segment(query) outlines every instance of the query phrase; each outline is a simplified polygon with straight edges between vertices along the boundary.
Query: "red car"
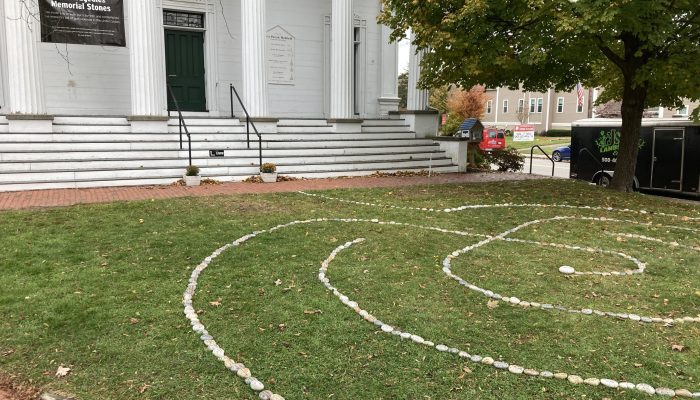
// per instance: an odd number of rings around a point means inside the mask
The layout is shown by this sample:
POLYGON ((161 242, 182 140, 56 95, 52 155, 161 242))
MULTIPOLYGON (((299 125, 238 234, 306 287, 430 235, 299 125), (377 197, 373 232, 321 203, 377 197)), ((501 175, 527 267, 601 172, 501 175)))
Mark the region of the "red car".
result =
POLYGON ((483 138, 479 145, 480 149, 483 151, 488 151, 502 149, 506 149, 506 142, 505 133, 501 130, 493 128, 488 128, 484 130, 483 138))

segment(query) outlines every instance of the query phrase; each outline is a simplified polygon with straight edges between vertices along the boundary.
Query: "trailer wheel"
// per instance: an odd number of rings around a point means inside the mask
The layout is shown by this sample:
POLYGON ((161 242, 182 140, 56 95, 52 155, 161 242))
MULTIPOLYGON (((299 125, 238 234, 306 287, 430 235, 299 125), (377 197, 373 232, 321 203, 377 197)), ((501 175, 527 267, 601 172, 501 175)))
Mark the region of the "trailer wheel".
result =
POLYGON ((606 174, 601 174, 598 179, 597 184, 598 186, 605 187, 609 187, 613 178, 610 175, 606 174))

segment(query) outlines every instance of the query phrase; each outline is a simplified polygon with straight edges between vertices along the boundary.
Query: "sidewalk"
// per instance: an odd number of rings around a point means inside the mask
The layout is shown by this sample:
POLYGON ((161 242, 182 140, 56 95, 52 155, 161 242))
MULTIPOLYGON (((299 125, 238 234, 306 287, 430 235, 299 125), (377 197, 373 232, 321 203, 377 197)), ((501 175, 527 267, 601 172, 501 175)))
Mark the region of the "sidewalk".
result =
POLYGON ((0 210, 16 210, 36 208, 63 207, 79 204, 104 203, 119 201, 127 201, 240 194, 250 194, 284 192, 293 192, 303 190, 325 190, 345 188, 358 188, 391 187, 436 184, 449 184, 547 179, 541 176, 511 173, 478 173, 456 174, 444 174, 431 177, 424 176, 408 177, 366 177, 291 181, 266 184, 244 183, 224 183, 220 185, 208 185, 196 187, 171 186, 147 186, 77 189, 62 189, 15 192, 0 192, 0 210))

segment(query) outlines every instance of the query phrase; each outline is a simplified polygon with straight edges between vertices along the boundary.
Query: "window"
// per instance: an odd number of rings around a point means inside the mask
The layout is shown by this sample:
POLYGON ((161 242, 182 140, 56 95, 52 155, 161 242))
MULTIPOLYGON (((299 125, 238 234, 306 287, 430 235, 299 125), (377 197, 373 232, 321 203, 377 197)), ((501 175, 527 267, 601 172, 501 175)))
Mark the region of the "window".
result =
POLYGON ((508 113, 509 109, 509 100, 504 100, 503 103, 503 114, 508 113))
POLYGON ((492 113, 493 101, 491 100, 490 99, 487 103, 487 108, 486 112, 487 114, 491 114, 492 113))
POLYGON ((537 101, 537 113, 542 113, 543 109, 543 98, 538 98, 537 101))
POLYGON ((579 113, 583 113, 583 110, 585 102, 585 96, 584 96, 579 104, 577 101, 577 108, 576 112, 579 113))
POLYGON ((688 107, 689 106, 685 105, 681 108, 676 109, 676 111, 675 115, 678 116, 688 116, 688 111, 689 113, 688 107))
POLYGON ((563 113, 564 111, 564 98, 562 97, 558 97, 557 100, 557 113, 563 113))
POLYGON ((524 113, 525 109, 525 100, 523 99, 519 99, 518 104, 518 113, 524 113))
POLYGON ((535 113, 536 111, 536 103, 537 99, 533 98, 531 98, 530 101, 530 113, 535 113))
POLYGON ((204 29, 204 15, 202 14, 185 12, 166 10, 163 13, 164 25, 169 26, 173 26, 191 28, 204 29))

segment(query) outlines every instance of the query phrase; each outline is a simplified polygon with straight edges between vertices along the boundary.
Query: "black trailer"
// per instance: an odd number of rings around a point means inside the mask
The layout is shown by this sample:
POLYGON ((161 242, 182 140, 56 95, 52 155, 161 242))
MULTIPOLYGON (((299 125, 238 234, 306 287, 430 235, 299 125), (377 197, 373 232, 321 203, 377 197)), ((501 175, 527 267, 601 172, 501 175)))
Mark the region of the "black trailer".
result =
MULTIPOLYGON (((700 126, 687 120, 663 119, 644 119, 642 126, 634 185, 636 189, 644 191, 656 191, 700 197, 700 126)), ((571 164, 570 177, 602 185, 608 185, 612 179, 620 143, 621 127, 621 119, 589 119, 573 122, 572 127, 571 164)))

